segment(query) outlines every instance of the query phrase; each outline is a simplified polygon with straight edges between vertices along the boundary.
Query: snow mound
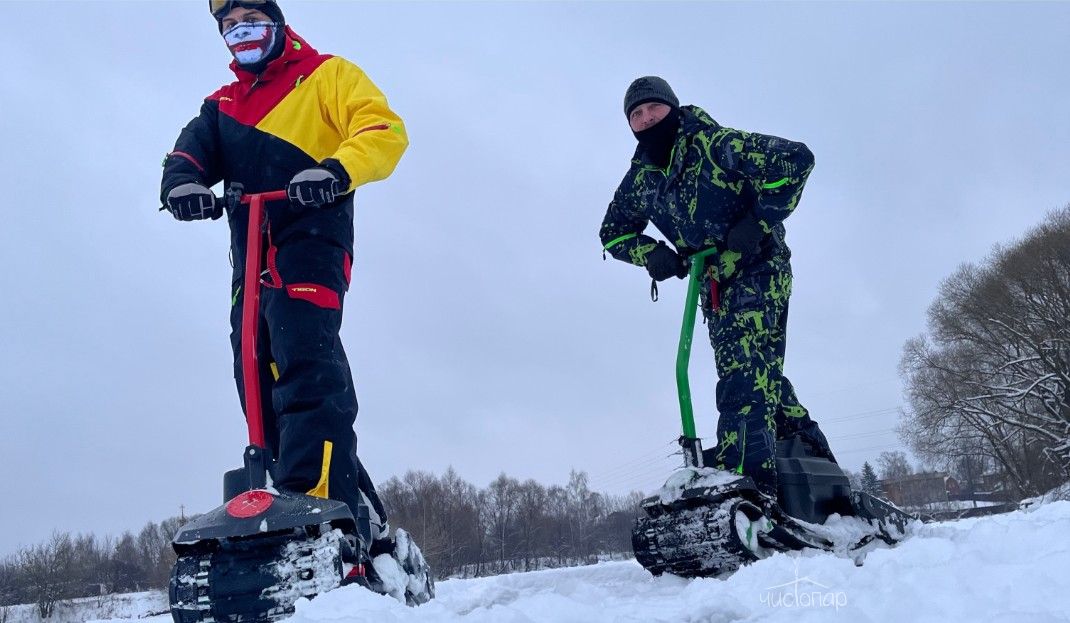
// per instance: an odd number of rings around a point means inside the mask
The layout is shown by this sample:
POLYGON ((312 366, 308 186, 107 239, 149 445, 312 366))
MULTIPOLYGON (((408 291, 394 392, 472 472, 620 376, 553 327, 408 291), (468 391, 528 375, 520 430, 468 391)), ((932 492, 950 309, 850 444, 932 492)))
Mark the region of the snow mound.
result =
MULTIPOLYGON (((1059 501, 1014 513, 911 527, 911 537, 896 548, 873 550, 859 568, 850 560, 822 553, 779 554, 743 568, 728 578, 687 580, 673 576, 653 577, 633 561, 439 583, 437 599, 417 608, 408 608, 391 597, 374 594, 353 585, 310 600, 300 600, 291 623, 332 623, 344 621, 474 623, 625 623, 752 621, 794 623, 833 622, 963 621, 1052 623, 1070 621, 1070 538, 1070 502, 1059 501)), ((150 620, 161 623, 171 620, 165 615, 150 620)))
POLYGON ((1058 501, 1070 501, 1070 482, 1067 482, 1039 496, 1023 500, 1019 506, 1023 509, 1030 509, 1040 505, 1058 501))
POLYGON ((373 559, 372 563, 376 573, 382 581, 384 589, 388 591, 391 597, 395 599, 403 605, 405 602, 405 591, 408 584, 408 579, 404 571, 393 557, 388 554, 380 554, 373 559))
MULTIPOLYGON (((872 549, 887 547, 879 538, 871 541, 872 545, 855 550, 850 549, 867 538, 879 533, 878 522, 851 516, 842 516, 834 513, 828 517, 824 524, 814 524, 799 520, 799 523, 807 527, 814 533, 823 537, 834 544, 833 551, 836 555, 848 557, 860 563, 872 549)), ((883 527, 895 539, 906 538, 916 533, 924 524, 919 520, 914 520, 907 523, 902 533, 890 522, 883 527)))

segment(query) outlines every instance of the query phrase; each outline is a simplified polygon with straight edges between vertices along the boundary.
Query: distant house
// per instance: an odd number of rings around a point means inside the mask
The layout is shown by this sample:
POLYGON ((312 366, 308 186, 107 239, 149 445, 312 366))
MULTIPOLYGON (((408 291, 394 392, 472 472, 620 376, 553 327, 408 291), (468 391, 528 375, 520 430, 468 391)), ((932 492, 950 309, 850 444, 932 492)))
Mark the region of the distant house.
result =
POLYGON ((996 472, 990 472, 982 475, 981 478, 980 489, 987 491, 991 491, 1002 490, 1004 488, 1004 479, 1003 474, 996 472))
POLYGON ((981 501, 1006 502, 1018 499, 1012 492, 1013 487, 1008 484, 1006 475, 999 472, 991 472, 982 475, 977 490, 970 499, 981 501))
POLYGON ((956 479, 945 472, 930 472, 914 474, 896 479, 881 480, 880 485, 888 500, 899 506, 910 507, 915 507, 938 502, 944 502, 958 496, 960 487, 956 479))

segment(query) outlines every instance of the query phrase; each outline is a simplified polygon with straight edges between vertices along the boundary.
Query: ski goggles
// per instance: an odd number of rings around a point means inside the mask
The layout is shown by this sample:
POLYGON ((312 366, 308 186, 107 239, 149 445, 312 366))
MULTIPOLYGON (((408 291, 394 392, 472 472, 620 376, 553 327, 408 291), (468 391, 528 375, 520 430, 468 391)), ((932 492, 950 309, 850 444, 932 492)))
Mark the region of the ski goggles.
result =
POLYGON ((257 8, 255 7, 271 4, 276 4, 275 0, 209 0, 209 6, 212 16, 218 20, 220 20, 236 6, 248 8, 257 8))

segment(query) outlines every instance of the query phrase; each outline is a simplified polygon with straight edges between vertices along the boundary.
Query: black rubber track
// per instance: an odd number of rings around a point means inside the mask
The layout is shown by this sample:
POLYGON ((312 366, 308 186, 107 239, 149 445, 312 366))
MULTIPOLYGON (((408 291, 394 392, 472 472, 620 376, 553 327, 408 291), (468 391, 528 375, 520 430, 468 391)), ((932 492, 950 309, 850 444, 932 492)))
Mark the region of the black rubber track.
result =
POLYGON ((173 568, 169 589, 172 616, 175 623, 235 623, 276 621, 292 613, 294 602, 301 596, 312 597, 317 591, 307 589, 309 585, 338 585, 342 579, 342 554, 338 553, 330 572, 335 577, 315 578, 323 570, 303 563, 315 548, 323 546, 317 539, 309 538, 302 542, 295 542, 292 535, 229 542, 216 551, 180 557, 173 568), (271 591, 284 595, 282 599, 266 597, 271 591), (279 568, 289 569, 288 577, 280 577, 279 568), (279 562, 291 563, 280 567, 279 562))
POLYGON ((734 525, 736 510, 756 508, 744 499, 732 498, 712 507, 702 507, 666 513, 657 517, 640 517, 633 533, 633 548, 638 562, 655 576, 666 572, 683 577, 709 577, 731 572, 750 562, 758 559, 741 541, 734 525))

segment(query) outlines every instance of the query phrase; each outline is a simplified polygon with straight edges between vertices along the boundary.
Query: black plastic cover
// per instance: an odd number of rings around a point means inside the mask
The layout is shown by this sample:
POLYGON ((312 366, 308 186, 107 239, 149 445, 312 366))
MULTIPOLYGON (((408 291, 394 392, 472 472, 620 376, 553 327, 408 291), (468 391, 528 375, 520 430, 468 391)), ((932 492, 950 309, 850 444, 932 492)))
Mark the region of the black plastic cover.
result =
POLYGON ((229 502, 183 525, 176 534, 173 541, 175 549, 181 554, 181 549, 208 540, 220 541, 226 539, 255 537, 269 533, 297 529, 326 523, 350 532, 356 526, 348 505, 339 501, 297 494, 280 494, 276 492, 260 490, 273 498, 270 506, 261 513, 248 517, 236 517, 227 511, 229 502))
POLYGON ((796 438, 777 442, 778 503, 788 515, 806 522, 819 524, 824 522, 830 514, 853 515, 850 481, 840 467, 826 458, 818 458, 811 455, 805 443, 796 438))

